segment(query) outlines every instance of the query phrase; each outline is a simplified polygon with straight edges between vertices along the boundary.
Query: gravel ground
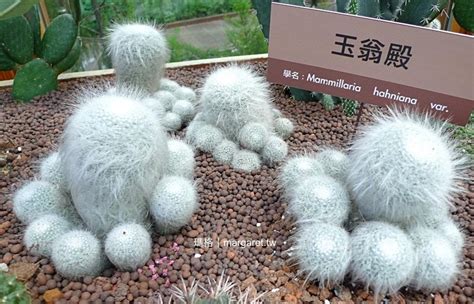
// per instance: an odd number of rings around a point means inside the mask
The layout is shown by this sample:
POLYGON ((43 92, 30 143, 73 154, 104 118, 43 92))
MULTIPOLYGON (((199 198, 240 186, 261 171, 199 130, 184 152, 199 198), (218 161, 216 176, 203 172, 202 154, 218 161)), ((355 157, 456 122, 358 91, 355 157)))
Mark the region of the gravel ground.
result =
MULTIPOLYGON (((348 278, 343 285, 320 288, 314 283, 303 284, 304 278, 295 276, 296 269, 289 264, 286 251, 291 245, 291 236, 294 232, 295 224, 286 214, 287 204, 276 181, 279 170, 263 166, 261 171, 249 174, 239 172, 216 163, 210 154, 200 153, 196 155, 197 165, 195 172, 200 200, 200 207, 189 224, 176 235, 154 236, 153 256, 148 265, 134 272, 121 272, 110 268, 98 277, 86 277, 79 281, 70 281, 58 275, 50 261, 30 255, 21 243, 25 227, 17 220, 12 211, 12 195, 19 187, 38 173, 38 162, 57 146, 66 120, 70 114, 75 96, 80 92, 102 87, 112 80, 112 76, 63 81, 59 89, 28 104, 16 104, 11 100, 9 88, 0 92, 0 262, 6 263, 24 279, 35 303, 56 298, 58 303, 149 303, 158 292, 168 297, 171 285, 180 284, 181 276, 188 286, 193 279, 205 280, 207 276, 215 278, 224 272, 243 289, 248 288, 252 292, 265 292, 266 303, 329 303, 352 303, 373 302, 373 295, 360 285, 351 283, 348 278), (225 246, 224 240, 263 240, 275 241, 275 246, 236 247, 225 246)), ((319 103, 296 102, 287 96, 282 86, 273 85, 272 89, 277 107, 296 124, 295 132, 289 140, 290 154, 318 149, 324 146, 346 148, 354 132, 355 118, 345 118, 339 109, 327 113, 319 103)), ((470 169, 468 181, 464 185, 466 192, 453 201, 452 213, 466 233, 462 274, 454 287, 446 293, 423 294, 404 289, 396 296, 384 299, 394 303, 473 303, 474 273, 474 182, 474 170, 470 169)), ((200 87, 204 78, 213 66, 167 70, 168 76, 182 84, 196 88, 200 87)), ((369 121, 373 107, 368 107, 362 116, 361 124, 369 121)), ((260 72, 265 73, 266 62, 253 63, 260 72)))

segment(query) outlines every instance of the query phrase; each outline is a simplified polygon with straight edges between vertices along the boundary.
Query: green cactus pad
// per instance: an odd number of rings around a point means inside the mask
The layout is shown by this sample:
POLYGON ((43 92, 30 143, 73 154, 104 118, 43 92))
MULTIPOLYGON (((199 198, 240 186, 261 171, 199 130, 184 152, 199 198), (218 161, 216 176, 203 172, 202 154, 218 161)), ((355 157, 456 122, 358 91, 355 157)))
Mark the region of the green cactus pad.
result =
POLYGON ((456 0, 453 12, 455 18, 458 23, 465 29, 471 32, 474 32, 474 6, 472 0, 456 0))
POLYGON ((3 0, 1 1, 0 2, 0 20, 14 17, 23 15, 24 14, 35 4, 39 1, 37 0, 3 0))
POLYGON ((27 101, 36 96, 44 94, 56 88, 57 84, 56 73, 44 60, 37 58, 28 63, 20 69, 17 73, 13 83, 13 97, 18 100, 27 101))
POLYGON ((6 71, 14 69, 15 65, 16 65, 14 61, 11 60, 1 47, 0 48, 0 71, 6 71))
POLYGON ((62 14, 53 19, 51 23, 48 27, 44 35, 41 45, 41 57, 47 62, 51 64, 56 64, 65 58, 71 50, 76 40, 77 34, 77 25, 70 14, 62 14))
POLYGON ((32 59, 33 55, 33 34, 30 25, 25 17, 21 16, 0 21, 0 45, 8 56, 14 61, 20 64, 24 64, 32 59))
MULTIPOLYGON (((430 23, 433 19, 437 17, 440 13, 446 6, 448 0, 412 0, 408 1, 404 1, 401 6, 401 12, 398 17, 396 21, 411 24, 425 26, 430 23)), ((472 1, 469 1, 470 5, 472 5, 472 1)))
POLYGON ((78 37, 71 50, 67 56, 65 58, 55 65, 53 67, 57 74, 59 74, 67 70, 73 66, 75 62, 79 59, 82 45, 81 41, 78 37))

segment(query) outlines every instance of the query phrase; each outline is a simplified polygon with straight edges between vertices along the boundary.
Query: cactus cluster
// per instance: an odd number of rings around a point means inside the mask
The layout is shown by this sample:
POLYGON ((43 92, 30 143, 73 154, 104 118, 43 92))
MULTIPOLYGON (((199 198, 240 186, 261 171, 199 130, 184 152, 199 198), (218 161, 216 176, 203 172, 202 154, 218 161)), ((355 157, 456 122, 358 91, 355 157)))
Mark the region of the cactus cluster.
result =
POLYGON ((293 125, 291 121, 281 116, 280 112, 273 106, 269 93, 268 83, 248 67, 243 67, 231 65, 217 69, 208 76, 201 91, 200 102, 200 110, 188 127, 186 133, 187 140, 195 147, 202 151, 211 153, 217 161, 228 164, 237 169, 249 172, 260 168, 262 162, 268 165, 273 165, 283 160, 288 152, 287 144, 282 140, 289 137, 293 131, 293 125))
POLYGON ((444 290, 452 286, 459 272, 459 262, 464 241, 463 234, 449 216, 449 201, 457 190, 456 182, 459 178, 463 160, 456 152, 456 146, 445 132, 444 126, 432 121, 428 117, 391 110, 389 114, 378 114, 373 124, 363 128, 352 144, 348 155, 333 149, 327 149, 315 154, 297 156, 287 161, 280 173, 280 181, 283 186, 288 203, 288 210, 298 221, 301 230, 295 236, 294 257, 299 264, 301 272, 306 273, 309 279, 316 280, 323 284, 329 281, 341 281, 346 273, 350 273, 353 280, 360 281, 373 289, 375 293, 395 293, 402 285, 428 291, 444 290), (351 262, 347 265, 338 259, 341 252, 351 262), (349 241, 343 241, 343 235, 350 232, 349 241), (332 255, 332 248, 340 248, 336 253, 332 255))
POLYGON ((194 115, 194 102, 196 98, 194 91, 162 77, 162 69, 167 57, 167 50, 161 33, 148 25, 125 25, 116 27, 111 35, 114 63, 131 66, 117 68, 118 86, 106 93, 79 97, 79 105, 67 122, 59 149, 44 159, 40 166, 40 180, 31 181, 19 189, 14 197, 14 211, 20 220, 28 224, 24 239, 25 245, 35 254, 50 257, 59 273, 68 278, 98 275, 110 262, 120 269, 131 271, 145 264, 152 254, 151 226, 161 233, 175 232, 188 223, 198 205, 197 192, 192 181, 195 162, 193 149, 183 141, 166 136, 166 117, 172 114, 176 116, 180 123, 189 121, 194 115), (124 37, 135 40, 137 45, 130 46, 124 37), (148 69, 141 69, 137 64, 143 60, 148 69), (161 91, 150 92, 159 88, 161 79, 161 91))
POLYGON ((184 87, 169 79, 163 78, 165 65, 169 58, 170 54, 165 37, 161 30, 152 25, 132 23, 116 25, 112 28, 110 34, 108 48, 117 77, 117 84, 118 91, 138 90, 143 94, 142 103, 149 108, 167 131, 176 131, 180 129, 194 117, 195 111, 196 94, 191 88, 184 87))
POLYGON ((58 84, 57 79, 58 75, 72 67, 79 57, 82 43, 78 37, 78 25, 71 14, 61 14, 54 18, 46 29, 42 38, 40 32, 39 9, 36 5, 20 15, 12 13, 12 17, 0 20, 0 71, 16 70, 16 74, 13 84, 12 94, 15 99, 22 101, 28 101, 35 97, 56 89, 58 84))
POLYGON ((31 298, 29 294, 24 285, 17 280, 14 276, 0 271, 0 303, 19 304, 27 304, 31 303, 31 298))
MULTIPOLYGON (((347 157, 344 153, 333 149, 326 149, 314 154, 296 156, 288 160, 283 166, 279 175, 279 179, 284 188, 285 196, 288 200, 288 207, 290 214, 294 216, 300 225, 299 231, 296 235, 296 245, 291 249, 294 253, 293 257, 300 266, 300 271, 306 274, 308 279, 317 280, 322 285, 331 282, 341 282, 344 278, 351 260, 351 254, 350 237, 343 227, 348 218, 351 207, 349 194, 346 189, 344 180, 337 180, 329 175, 334 175, 332 168, 339 168, 335 171, 343 170, 344 166, 342 164, 347 157), (336 157, 329 157, 333 152, 336 157)), ((343 178, 344 174, 336 175, 343 178)))

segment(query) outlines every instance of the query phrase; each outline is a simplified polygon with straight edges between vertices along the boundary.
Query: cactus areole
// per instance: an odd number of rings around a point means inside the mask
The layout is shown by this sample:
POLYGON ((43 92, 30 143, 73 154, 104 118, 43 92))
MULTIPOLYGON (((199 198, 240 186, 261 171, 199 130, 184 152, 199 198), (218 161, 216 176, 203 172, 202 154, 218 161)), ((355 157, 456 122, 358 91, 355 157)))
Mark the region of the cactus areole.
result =
MULTIPOLYGON (((474 47, 474 37, 431 29, 431 23, 445 7, 447 1, 401 1, 399 6, 387 8, 382 6, 380 1, 350 1, 354 6, 343 10, 359 16, 272 2, 267 79, 271 82, 316 92, 320 92, 352 100, 359 100, 378 105, 404 107, 423 112, 428 111, 432 115, 459 125, 465 125, 474 107, 474 93, 471 82, 463 82, 458 79, 472 79, 471 72, 474 68, 471 51, 474 47), (456 73, 457 77, 431 77, 442 71, 447 74, 456 73), (455 56, 447 56, 443 54, 458 54, 455 56)), ((336 104, 328 98, 323 103, 328 110, 336 104)), ((354 109, 346 103, 344 110, 350 114, 354 109)))

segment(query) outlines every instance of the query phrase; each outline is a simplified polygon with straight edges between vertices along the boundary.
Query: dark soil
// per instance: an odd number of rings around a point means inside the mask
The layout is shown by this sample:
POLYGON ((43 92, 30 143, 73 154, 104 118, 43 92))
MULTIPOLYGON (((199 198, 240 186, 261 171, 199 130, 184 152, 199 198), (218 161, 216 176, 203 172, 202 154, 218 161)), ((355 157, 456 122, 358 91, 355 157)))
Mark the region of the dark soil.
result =
MULTIPOLYGON (((265 300, 269 303, 352 303, 373 302, 373 295, 360 285, 351 283, 349 279, 341 286, 318 287, 317 282, 303 285, 304 277, 296 277, 297 268, 290 266, 285 251, 291 246, 290 236, 294 233, 295 224, 286 214, 287 204, 277 183, 278 169, 263 167, 261 171, 249 174, 242 173, 216 163, 209 154, 197 153, 196 177, 201 205, 189 225, 183 228, 179 234, 154 237, 153 257, 148 266, 134 272, 121 272, 111 268, 97 278, 86 277, 79 281, 71 281, 58 276, 50 260, 31 256, 21 242, 25 226, 18 221, 12 211, 12 194, 23 184, 38 174, 38 162, 58 145, 65 121, 71 113, 76 94, 105 86, 114 77, 94 77, 61 82, 59 89, 28 104, 17 104, 12 101, 9 88, 0 92, 0 260, 22 276, 34 301, 38 303, 50 298, 59 298, 58 303, 133 303, 149 303, 159 293, 169 297, 171 285, 180 284, 181 276, 188 286, 193 279, 206 280, 207 275, 214 279, 224 272, 243 289, 249 288, 257 292, 266 292, 265 300), (275 247, 222 247, 224 239, 258 240, 265 239, 276 241, 275 247), (197 242, 213 240, 213 246, 209 248, 195 246, 197 242)), ((319 149, 324 146, 346 148, 354 132, 355 118, 345 118, 339 108, 327 113, 319 103, 295 101, 289 98, 282 86, 272 85, 276 106, 296 124, 295 134, 288 139, 291 154, 319 149)), ((386 301, 397 303, 473 303, 474 273, 474 182, 474 170, 470 170, 468 179, 464 185, 467 190, 453 201, 452 215, 466 233, 462 274, 454 287, 446 293, 425 294, 403 289, 397 297, 387 297, 386 301)), ((200 88, 204 77, 214 66, 167 70, 168 77, 184 85, 200 88)), ((362 124, 370 120, 371 106, 362 115, 362 124)), ((266 62, 254 63, 258 71, 265 72, 266 62)))

